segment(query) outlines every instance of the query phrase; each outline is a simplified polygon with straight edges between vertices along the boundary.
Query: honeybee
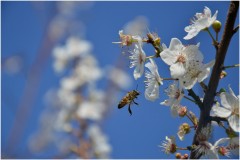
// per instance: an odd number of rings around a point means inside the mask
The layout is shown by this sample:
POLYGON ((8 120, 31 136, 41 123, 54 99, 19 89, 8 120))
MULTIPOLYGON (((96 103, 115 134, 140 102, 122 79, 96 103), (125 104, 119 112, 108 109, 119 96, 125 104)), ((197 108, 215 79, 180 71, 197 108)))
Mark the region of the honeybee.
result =
POLYGON ((136 90, 131 90, 133 91, 128 92, 122 99, 119 103, 118 105, 118 109, 120 109, 124 107, 124 106, 128 104, 128 110, 131 116, 132 114, 131 108, 130 108, 132 103, 136 104, 137 105, 139 104, 135 102, 134 99, 137 98, 138 94, 139 96, 140 94, 141 93, 136 90))

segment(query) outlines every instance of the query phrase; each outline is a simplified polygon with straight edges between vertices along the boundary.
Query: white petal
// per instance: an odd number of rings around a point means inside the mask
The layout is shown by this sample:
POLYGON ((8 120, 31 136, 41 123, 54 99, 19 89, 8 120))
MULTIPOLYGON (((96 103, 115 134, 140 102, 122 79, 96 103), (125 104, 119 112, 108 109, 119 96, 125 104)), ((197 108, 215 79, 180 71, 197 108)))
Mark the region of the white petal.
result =
POLYGON ((207 7, 205 5, 204 11, 204 15, 207 15, 207 17, 211 17, 211 10, 207 7))
POLYGON ((162 48, 163 50, 167 49, 167 48, 166 44, 162 43, 162 48))
POLYGON ((183 47, 183 46, 180 40, 176 38, 172 38, 170 44, 169 49, 172 51, 177 51, 183 47))
POLYGON ((178 57, 178 53, 174 51, 170 51, 169 49, 167 49, 163 50, 160 54, 160 55, 162 59, 166 64, 171 65, 176 62, 178 57))
POLYGON ((209 23, 210 26, 217 18, 218 11, 218 9, 212 17, 209 23))
POLYGON ((210 72, 210 68, 208 68, 199 73, 197 78, 198 80, 198 82, 202 82, 204 80, 209 76, 210 72))
POLYGON ((139 64, 139 66, 138 64, 134 70, 134 76, 135 80, 136 80, 141 77, 144 71, 144 64, 139 64))
POLYGON ((217 107, 219 106, 215 105, 212 107, 212 111, 215 112, 213 113, 219 117, 226 118, 230 116, 231 115, 231 111, 228 109, 221 107, 217 107))
POLYGON ((150 85, 146 88, 145 93, 145 97, 147 100, 154 101, 159 97, 159 86, 156 82, 155 85, 150 85))
POLYGON ((214 143, 215 148, 216 147, 220 145, 221 144, 222 144, 226 143, 230 141, 230 138, 222 138, 220 139, 214 143))
POLYGON ((205 68, 213 67, 215 63, 215 59, 213 60, 208 63, 204 65, 204 69, 205 68))
POLYGON ((240 132, 239 120, 239 116, 235 115, 233 115, 229 117, 228 120, 229 123, 232 129, 236 132, 240 132))
POLYGON ((171 65, 170 68, 171 76, 174 78, 178 78, 184 75, 186 71, 182 63, 178 62, 176 63, 171 65))
POLYGON ((225 92, 224 92, 220 94, 221 104, 226 108, 230 110, 234 110, 233 109, 237 103, 236 101, 237 101, 233 96, 225 92))
POLYGON ((199 31, 195 26, 194 24, 193 26, 189 26, 185 27, 185 31, 189 33, 183 38, 186 40, 192 39, 194 37, 199 33, 199 31))
POLYGON ((239 99, 235 94, 231 88, 230 85, 228 85, 229 91, 230 94, 237 99, 239 99))
POLYGON ((183 88, 187 89, 191 89, 196 83, 197 82, 197 78, 192 78, 188 76, 184 77, 182 80, 183 88))
POLYGON ((190 45, 188 46, 184 49, 184 53, 186 53, 188 61, 189 60, 193 60, 201 62, 203 61, 203 55, 199 49, 197 45, 190 45))

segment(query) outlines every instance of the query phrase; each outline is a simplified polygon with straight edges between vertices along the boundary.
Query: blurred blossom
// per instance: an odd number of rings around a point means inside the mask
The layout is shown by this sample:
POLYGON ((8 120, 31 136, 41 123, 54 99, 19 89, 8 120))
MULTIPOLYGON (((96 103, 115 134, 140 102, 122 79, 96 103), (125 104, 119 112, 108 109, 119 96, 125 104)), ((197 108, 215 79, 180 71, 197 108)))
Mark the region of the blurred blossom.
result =
POLYGON ((20 72, 23 68, 23 60, 20 56, 16 55, 12 56, 11 56, 5 59, 3 59, 2 64, 3 69, 2 67, 2 69, 9 74, 16 74, 20 72))
POLYGON ((107 109, 107 105, 105 104, 105 100, 106 96, 104 92, 99 90, 93 89, 92 88, 89 92, 89 100, 84 102, 79 105, 77 112, 76 112, 78 117, 84 119, 97 120, 101 120, 106 109, 107 109))
POLYGON ((93 6, 94 2, 86 1, 60 1, 62 2, 57 2, 57 7, 59 11, 61 14, 70 16, 77 11, 86 10, 90 9, 93 6))
POLYGON ((146 32, 148 27, 148 19, 145 17, 143 16, 139 16, 137 17, 133 20, 127 23, 124 27, 124 31, 126 34, 137 35, 145 35, 146 32))
POLYGON ((55 47, 53 51, 53 55, 55 59, 55 61, 53 65, 54 65, 54 70, 57 72, 61 72, 65 69, 68 62, 69 56, 67 55, 67 51, 65 47, 55 47))
POLYGON ((62 72, 66 67, 69 62, 75 58, 79 58, 84 56, 90 52, 91 52, 92 48, 92 47, 91 43, 85 40, 82 40, 76 37, 71 37, 67 40, 66 45, 60 46, 55 47, 53 50, 53 55, 55 60, 54 63, 54 70, 57 72, 62 72))
POLYGON ((88 132, 87 132, 90 138, 91 142, 93 146, 93 151, 97 159, 98 158, 105 159, 110 158, 110 153, 112 149, 109 143, 108 142, 108 138, 101 132, 100 128, 96 125, 93 125, 88 128, 88 132))
POLYGON ((86 119, 94 120, 98 120, 102 119, 102 115, 104 111, 105 107, 106 108, 104 103, 94 102, 85 102, 81 103, 77 111, 77 116, 79 116, 79 118, 86 119))
POLYGON ((77 89, 81 82, 77 79, 79 78, 77 77, 73 75, 73 76, 66 77, 62 78, 60 84, 61 82, 61 87, 65 89, 71 91, 75 91, 73 90, 77 89))
POLYGON ((124 71, 118 68, 111 66, 109 66, 106 70, 106 74, 108 79, 109 79, 117 86, 121 89, 125 90, 129 88, 132 84, 132 81, 129 75, 124 71))
POLYGON ((89 53, 89 51, 90 53, 92 49, 92 45, 89 41, 78 39, 80 38, 75 37, 71 37, 67 40, 66 45, 67 51, 74 59, 74 57, 83 56, 89 53))
POLYGON ((91 55, 88 55, 82 59, 77 65, 74 71, 74 73, 78 78, 79 82, 80 80, 81 85, 88 82, 93 82, 97 80, 102 77, 103 73, 101 69, 98 66, 98 64, 96 58, 91 55))
POLYGON ((70 107, 76 104, 77 100, 77 98, 76 94, 71 91, 64 89, 59 89, 57 94, 58 96, 58 101, 63 105, 67 107, 70 107))

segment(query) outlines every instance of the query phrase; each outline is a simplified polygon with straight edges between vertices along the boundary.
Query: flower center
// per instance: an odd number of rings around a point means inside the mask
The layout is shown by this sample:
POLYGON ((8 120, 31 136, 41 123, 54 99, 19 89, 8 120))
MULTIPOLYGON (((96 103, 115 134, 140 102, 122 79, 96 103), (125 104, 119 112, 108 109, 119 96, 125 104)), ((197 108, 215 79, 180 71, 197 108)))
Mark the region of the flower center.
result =
POLYGON ((186 59, 184 55, 182 54, 181 53, 178 57, 177 62, 184 63, 186 62, 186 59))
POLYGON ((227 155, 228 151, 225 147, 219 147, 219 151, 218 149, 219 154, 221 154, 223 156, 227 155))

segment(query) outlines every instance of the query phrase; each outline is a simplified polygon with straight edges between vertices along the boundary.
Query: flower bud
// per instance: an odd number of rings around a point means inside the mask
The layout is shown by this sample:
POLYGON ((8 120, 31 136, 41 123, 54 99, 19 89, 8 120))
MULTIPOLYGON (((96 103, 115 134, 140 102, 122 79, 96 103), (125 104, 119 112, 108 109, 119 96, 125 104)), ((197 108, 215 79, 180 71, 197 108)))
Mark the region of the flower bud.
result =
POLYGON ((184 154, 184 159, 188 159, 188 154, 184 154))
POLYGON ((176 159, 180 159, 181 157, 181 153, 176 153, 175 155, 176 159))
POLYGON ((227 76, 227 72, 226 71, 222 71, 220 74, 220 79, 221 79, 227 76))
POLYGON ((178 111, 178 115, 181 117, 184 117, 187 113, 187 107, 180 107, 178 111))
POLYGON ((223 88, 221 88, 219 92, 220 95, 222 93, 225 92, 227 91, 223 88))
POLYGON ((215 20, 212 25, 212 26, 216 33, 218 33, 220 31, 221 27, 221 22, 217 20, 215 20))
POLYGON ((188 123, 184 123, 182 124, 183 130, 184 130, 186 134, 190 132, 190 125, 188 123))

